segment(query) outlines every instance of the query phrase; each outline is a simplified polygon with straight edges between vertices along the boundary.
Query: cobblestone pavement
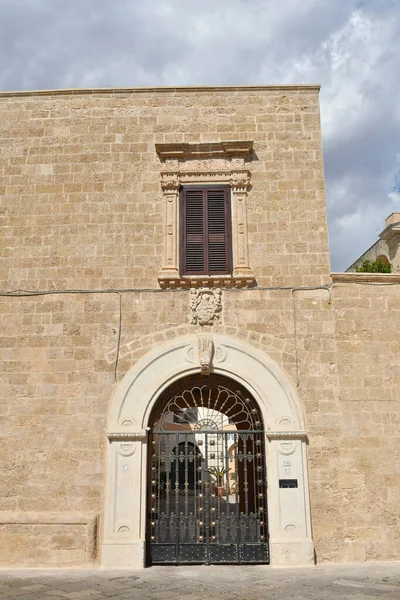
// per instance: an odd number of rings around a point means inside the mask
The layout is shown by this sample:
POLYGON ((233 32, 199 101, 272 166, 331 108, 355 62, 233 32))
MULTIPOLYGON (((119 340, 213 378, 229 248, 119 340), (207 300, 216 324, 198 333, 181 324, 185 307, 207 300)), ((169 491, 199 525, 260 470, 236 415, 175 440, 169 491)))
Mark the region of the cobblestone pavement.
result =
POLYGON ((92 569, 88 570, 57 569, 51 570, 0 570, 0 598, 20 600, 94 600, 106 598, 117 599, 179 600, 186 598, 193 600, 209 599, 228 600, 259 600, 264 599, 285 600, 290 598, 316 600, 334 599, 341 600, 400 600, 400 563, 324 566, 302 568, 274 568, 266 566, 231 566, 155 567, 138 571, 92 569))

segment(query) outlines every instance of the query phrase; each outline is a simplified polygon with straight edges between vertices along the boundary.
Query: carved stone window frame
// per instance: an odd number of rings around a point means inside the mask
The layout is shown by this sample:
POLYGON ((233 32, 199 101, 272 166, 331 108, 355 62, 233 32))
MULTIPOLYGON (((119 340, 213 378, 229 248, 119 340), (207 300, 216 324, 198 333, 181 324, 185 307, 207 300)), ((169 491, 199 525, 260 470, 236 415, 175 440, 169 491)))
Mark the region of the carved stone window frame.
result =
POLYGON ((163 164, 161 172, 161 183, 165 204, 165 225, 163 265, 158 280, 161 288, 182 287, 246 287, 254 285, 255 279, 249 264, 247 212, 247 196, 250 186, 250 171, 245 168, 246 160, 252 159, 253 153, 253 141, 236 141, 230 142, 195 144, 156 144, 156 151, 163 164), (199 186, 210 185, 231 185, 232 244, 233 270, 231 275, 210 276, 206 275, 180 276, 179 253, 180 236, 179 219, 179 194, 181 186, 194 184, 199 186))

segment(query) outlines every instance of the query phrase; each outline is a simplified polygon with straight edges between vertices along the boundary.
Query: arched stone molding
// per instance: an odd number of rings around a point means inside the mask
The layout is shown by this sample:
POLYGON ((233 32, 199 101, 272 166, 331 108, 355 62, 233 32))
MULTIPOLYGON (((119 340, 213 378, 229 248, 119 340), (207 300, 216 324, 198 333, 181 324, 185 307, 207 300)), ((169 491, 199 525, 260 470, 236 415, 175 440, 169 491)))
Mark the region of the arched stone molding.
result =
POLYGON ((145 555, 146 493, 146 471, 147 457, 146 430, 151 412, 161 393, 178 379, 204 371, 202 352, 205 336, 212 347, 209 370, 239 382, 259 404, 266 432, 266 453, 268 484, 268 500, 271 564, 313 564, 314 557, 311 530, 304 420, 298 396, 288 377, 275 361, 259 350, 242 341, 220 334, 198 334, 179 338, 161 345, 146 354, 128 372, 118 386, 112 398, 108 427, 107 470, 104 534, 102 565, 109 567, 139 567, 144 565, 145 555), (296 479, 298 488, 281 488, 279 479, 296 479))

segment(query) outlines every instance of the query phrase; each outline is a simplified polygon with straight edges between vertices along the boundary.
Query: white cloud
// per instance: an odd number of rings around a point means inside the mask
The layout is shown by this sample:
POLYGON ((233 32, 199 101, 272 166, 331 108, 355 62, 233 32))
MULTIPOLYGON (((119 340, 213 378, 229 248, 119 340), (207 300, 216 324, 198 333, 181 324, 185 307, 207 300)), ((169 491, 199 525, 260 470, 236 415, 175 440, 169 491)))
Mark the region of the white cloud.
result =
POLYGON ((323 128, 332 265, 335 270, 345 268, 375 240, 387 216, 398 203, 400 181, 398 155, 400 151, 400 18, 397 0, 349 0, 342 2, 322 0, 204 0, 195 3, 188 0, 155 0, 146 3, 141 0, 69 0, 0 0, 0 89, 21 89, 104 86, 270 83, 321 83, 321 112, 323 128))
POLYGON ((392 203, 393 208, 393 212, 397 212, 400 211, 400 191, 393 191, 388 194, 388 196, 392 203))

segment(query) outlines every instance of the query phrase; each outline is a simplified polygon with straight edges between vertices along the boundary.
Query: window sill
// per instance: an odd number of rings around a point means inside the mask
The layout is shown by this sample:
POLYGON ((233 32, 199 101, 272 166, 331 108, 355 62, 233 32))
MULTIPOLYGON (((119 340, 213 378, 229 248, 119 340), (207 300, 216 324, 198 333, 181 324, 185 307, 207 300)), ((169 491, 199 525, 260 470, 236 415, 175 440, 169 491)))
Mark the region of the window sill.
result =
POLYGON ((171 289, 182 288, 184 289, 206 287, 211 288, 245 288, 254 287, 256 284, 255 276, 251 273, 244 275, 219 275, 209 276, 205 275, 183 276, 175 276, 159 275, 158 280, 159 284, 162 289, 171 289))

